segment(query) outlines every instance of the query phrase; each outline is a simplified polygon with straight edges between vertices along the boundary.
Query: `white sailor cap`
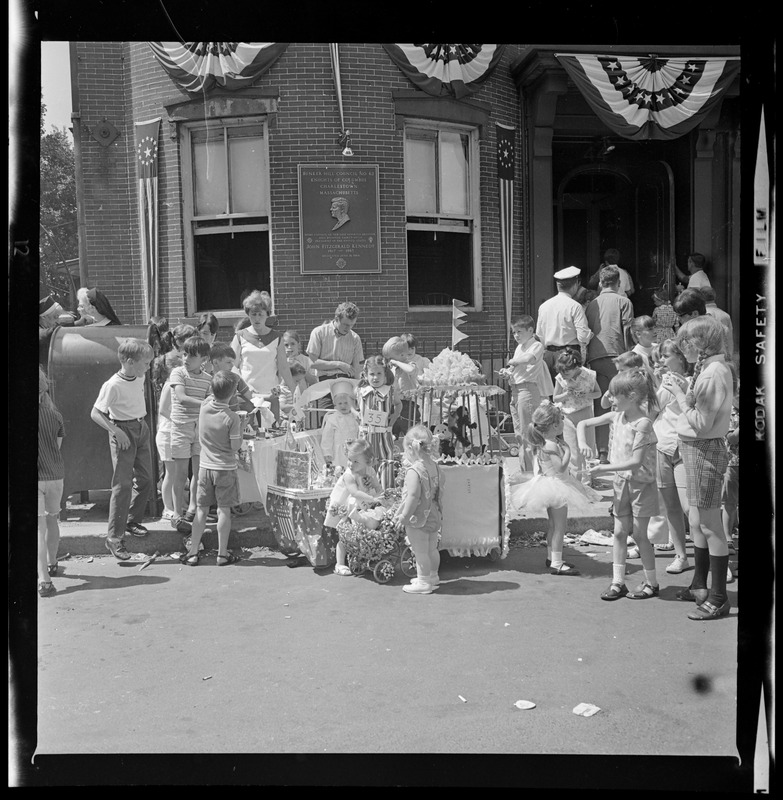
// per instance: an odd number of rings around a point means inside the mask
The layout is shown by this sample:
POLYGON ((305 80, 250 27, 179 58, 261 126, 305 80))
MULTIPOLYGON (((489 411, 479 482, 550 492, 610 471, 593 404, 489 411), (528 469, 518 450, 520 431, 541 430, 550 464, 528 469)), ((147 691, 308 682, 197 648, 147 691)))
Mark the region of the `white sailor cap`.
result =
POLYGON ((554 278, 557 280, 564 280, 576 278, 580 275, 581 271, 580 269, 574 266, 570 266, 559 271, 554 274, 554 278))

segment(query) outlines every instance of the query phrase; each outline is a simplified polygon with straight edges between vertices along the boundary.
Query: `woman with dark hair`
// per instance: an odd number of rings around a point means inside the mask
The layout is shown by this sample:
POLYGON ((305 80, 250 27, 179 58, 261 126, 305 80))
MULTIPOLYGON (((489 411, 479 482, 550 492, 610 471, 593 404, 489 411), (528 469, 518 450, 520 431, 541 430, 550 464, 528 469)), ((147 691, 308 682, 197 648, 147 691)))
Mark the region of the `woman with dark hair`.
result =
POLYGON ((106 296, 100 289, 83 287, 77 290, 79 319, 73 324, 77 326, 92 325, 122 325, 106 296))

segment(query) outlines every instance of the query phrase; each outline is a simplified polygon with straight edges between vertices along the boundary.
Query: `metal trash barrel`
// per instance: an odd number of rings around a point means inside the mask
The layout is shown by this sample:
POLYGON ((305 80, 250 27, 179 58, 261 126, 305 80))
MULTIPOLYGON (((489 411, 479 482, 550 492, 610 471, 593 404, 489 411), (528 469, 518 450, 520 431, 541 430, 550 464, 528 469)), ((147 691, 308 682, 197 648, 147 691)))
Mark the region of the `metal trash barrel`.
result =
MULTIPOLYGON (((112 466, 107 432, 92 421, 90 413, 103 383, 120 369, 117 353, 120 342, 129 338, 136 338, 146 341, 146 327, 136 326, 92 326, 62 327, 56 330, 50 341, 47 372, 51 388, 51 396, 64 419, 65 435, 62 446, 64 469, 63 503, 71 494, 93 490, 106 490, 111 488, 112 466)), ((154 395, 148 372, 145 385, 147 401, 147 421, 150 426, 152 441, 152 479, 157 482, 157 458, 154 445, 155 423, 154 395)), ((150 498, 150 505, 156 504, 154 488, 150 498)))

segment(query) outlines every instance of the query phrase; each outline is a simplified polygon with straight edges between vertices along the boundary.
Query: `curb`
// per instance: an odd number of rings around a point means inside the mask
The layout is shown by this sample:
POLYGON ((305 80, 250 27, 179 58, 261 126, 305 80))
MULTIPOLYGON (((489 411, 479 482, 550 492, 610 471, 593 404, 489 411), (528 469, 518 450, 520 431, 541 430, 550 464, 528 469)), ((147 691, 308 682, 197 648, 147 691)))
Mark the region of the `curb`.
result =
MULTIPOLYGON (((106 547, 106 521, 86 522, 60 522, 61 537, 58 555, 101 556, 110 555, 106 547)), ((181 551, 185 537, 174 530, 163 526, 164 521, 144 522, 150 533, 144 537, 125 536, 126 547, 130 553, 153 554, 156 550, 163 554, 181 551)), ((246 526, 241 519, 236 527, 232 526, 229 548, 249 548, 265 547, 277 551, 278 545, 271 522, 268 518, 248 520, 246 526)), ((566 532, 580 534, 590 528, 597 530, 612 529, 611 516, 569 517, 566 532)), ((543 518, 513 519, 509 524, 509 539, 524 538, 533 533, 547 530, 547 520, 543 518)), ((202 539, 205 549, 217 549, 217 534, 215 524, 208 525, 202 539)))

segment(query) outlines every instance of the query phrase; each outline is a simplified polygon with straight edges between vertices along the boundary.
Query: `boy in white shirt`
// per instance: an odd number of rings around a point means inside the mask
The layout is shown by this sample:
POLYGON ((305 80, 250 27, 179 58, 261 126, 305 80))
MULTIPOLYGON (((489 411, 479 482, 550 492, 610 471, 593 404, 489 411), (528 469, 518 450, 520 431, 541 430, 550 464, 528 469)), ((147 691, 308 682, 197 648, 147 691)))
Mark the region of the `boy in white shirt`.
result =
POLYGON ((124 536, 126 532, 136 536, 145 536, 148 532, 141 522, 152 484, 151 473, 151 448, 149 428, 145 419, 147 412, 144 388, 144 378, 153 356, 152 348, 144 341, 137 339, 128 339, 121 342, 118 349, 118 358, 122 368, 103 384, 91 412, 91 419, 108 432, 113 470, 106 547, 118 561, 129 560, 130 554, 125 547, 124 536))

